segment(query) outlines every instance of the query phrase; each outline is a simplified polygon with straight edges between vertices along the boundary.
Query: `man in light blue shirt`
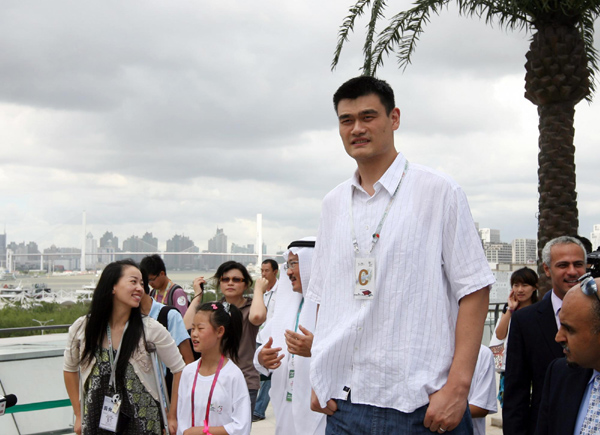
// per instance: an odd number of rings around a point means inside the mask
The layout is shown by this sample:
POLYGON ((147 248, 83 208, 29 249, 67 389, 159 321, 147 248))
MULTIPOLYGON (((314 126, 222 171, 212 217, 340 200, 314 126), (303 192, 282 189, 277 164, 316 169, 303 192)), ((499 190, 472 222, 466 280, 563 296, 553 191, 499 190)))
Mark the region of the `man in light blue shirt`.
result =
MULTIPOLYGON (((140 303, 140 308, 143 315, 147 315, 163 324, 169 332, 178 348, 185 363, 188 364, 194 361, 194 358, 192 350, 190 336, 186 329, 181 315, 177 308, 167 306, 154 300, 149 294, 149 287, 147 283, 147 275, 143 269, 142 272, 145 292, 140 303), (166 315, 166 320, 162 317, 166 315), (163 311, 163 316, 160 315, 163 311)), ((171 395, 172 377, 163 364, 169 396, 171 395)))

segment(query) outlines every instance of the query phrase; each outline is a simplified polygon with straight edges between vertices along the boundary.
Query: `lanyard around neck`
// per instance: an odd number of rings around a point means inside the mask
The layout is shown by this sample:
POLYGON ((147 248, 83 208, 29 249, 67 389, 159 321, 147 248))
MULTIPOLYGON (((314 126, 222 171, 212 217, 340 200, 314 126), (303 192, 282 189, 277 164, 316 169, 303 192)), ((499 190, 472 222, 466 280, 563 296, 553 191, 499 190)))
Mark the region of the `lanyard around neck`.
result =
MULTIPOLYGON (((380 221, 377 227, 375 232, 372 236, 371 246, 369 252, 370 253, 372 252, 380 237, 381 231, 390 209, 395 199, 397 193, 401 185, 405 175, 408 169, 409 164, 408 160, 407 160, 401 177, 395 190, 391 197, 380 221)), ((354 251, 358 254, 360 250, 357 239, 355 229, 353 215, 353 194, 351 194, 350 209, 350 216, 351 224, 352 236, 354 251)))
MULTIPOLYGON (((303 297, 300 304, 298 309, 297 316, 295 324, 294 332, 297 332, 299 324, 299 317, 301 313, 303 306, 304 301, 304 297, 303 297)), ((291 354, 292 361, 294 359, 295 355, 296 354, 291 354)))
MULTIPOLYGON (((216 371, 214 376, 208 399, 206 410, 205 419, 205 425, 208 426, 209 415, 211 402, 214 389, 220 372, 223 365, 224 359, 224 355, 221 355, 219 363, 216 371)), ((191 421, 192 427, 195 427, 195 392, 196 384, 202 361, 201 358, 198 363, 198 367, 196 371, 194 380, 192 388, 191 401, 191 421)))
POLYGON ((113 351, 111 333, 110 326, 111 325, 107 324, 107 335, 109 351, 109 360, 111 371, 109 383, 112 387, 116 389, 115 385, 116 381, 116 368, 120 354, 124 336, 128 326, 128 320, 123 330, 122 336, 115 356, 113 358, 113 351))

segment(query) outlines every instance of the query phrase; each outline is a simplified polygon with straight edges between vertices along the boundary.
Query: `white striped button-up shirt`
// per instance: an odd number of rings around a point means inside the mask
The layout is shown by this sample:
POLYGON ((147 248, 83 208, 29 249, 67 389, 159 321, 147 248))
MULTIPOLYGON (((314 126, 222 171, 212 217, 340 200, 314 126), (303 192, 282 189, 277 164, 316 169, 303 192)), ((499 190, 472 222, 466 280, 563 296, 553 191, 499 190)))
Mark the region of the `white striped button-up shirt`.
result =
POLYGON ((411 163, 381 231, 381 236, 372 253, 375 258, 375 297, 371 300, 356 300, 353 296, 355 282, 354 269, 356 256, 366 257, 371 245, 371 238, 402 175, 405 163, 404 155, 400 154, 374 187, 375 195, 369 196, 360 185, 357 175, 337 187, 325 197, 313 261, 312 276, 307 297, 320 304, 312 354, 311 383, 323 407, 330 398, 345 398, 344 387, 351 388, 352 402, 397 409, 403 412, 411 412, 429 402, 428 396, 444 386, 453 359, 458 302, 462 297, 492 284, 494 279, 489 267, 463 191, 450 177, 426 167, 411 163), (356 236, 361 252, 354 255, 350 214, 351 196, 356 236))

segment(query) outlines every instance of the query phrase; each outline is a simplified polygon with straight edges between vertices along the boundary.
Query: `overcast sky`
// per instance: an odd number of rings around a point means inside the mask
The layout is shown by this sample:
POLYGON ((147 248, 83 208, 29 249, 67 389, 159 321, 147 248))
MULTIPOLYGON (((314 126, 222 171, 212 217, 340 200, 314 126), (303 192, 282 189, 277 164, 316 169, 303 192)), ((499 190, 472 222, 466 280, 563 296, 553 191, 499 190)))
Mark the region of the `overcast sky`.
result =
MULTIPOLYGON (((160 250, 174 234, 185 234, 202 250, 219 226, 237 245, 256 242, 256 213, 263 213, 263 234, 270 253, 285 247, 292 239, 316 234, 322 197, 333 187, 351 176, 356 165, 343 151, 330 98, 341 82, 359 74, 365 20, 361 20, 335 71, 329 70, 338 30, 352 0, 164 1, 4 1, 0 6, 0 221, 6 228, 8 242, 36 241, 41 249, 51 246, 81 246, 81 212, 86 209, 88 229, 98 240, 107 229, 123 240, 150 230, 158 239, 160 250)), ((503 31, 478 20, 459 17, 454 7, 431 20, 419 43, 412 64, 402 73, 391 57, 377 75, 392 84, 402 116, 395 143, 408 159, 444 171, 456 179, 466 191, 474 218, 480 226, 500 229, 503 242, 522 237, 537 237, 537 108, 524 98, 524 63, 530 35, 503 31)), ((576 107, 576 161, 581 235, 589 236, 593 224, 600 223, 600 138, 598 131, 600 105, 583 102, 576 107)), ((407 0, 391 1, 388 15, 410 5, 407 0)))

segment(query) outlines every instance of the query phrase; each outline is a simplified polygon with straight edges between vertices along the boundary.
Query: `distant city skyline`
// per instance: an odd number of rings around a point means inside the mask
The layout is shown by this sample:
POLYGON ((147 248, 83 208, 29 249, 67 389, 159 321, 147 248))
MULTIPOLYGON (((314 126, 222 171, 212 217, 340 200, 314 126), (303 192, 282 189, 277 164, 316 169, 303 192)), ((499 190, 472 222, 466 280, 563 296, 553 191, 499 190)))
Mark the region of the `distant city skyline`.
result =
MULTIPOLYGON (((253 254, 259 256, 255 249, 255 244, 240 245, 233 242, 228 247, 227 236, 222 228, 217 228, 216 233, 208 242, 209 249, 201 251, 189 237, 176 234, 166 241, 166 250, 158 250, 158 239, 150 232, 145 232, 142 236, 132 235, 123 241, 121 249, 117 238, 111 231, 106 231, 98 240, 90 231, 85 236, 85 269, 90 270, 97 269, 117 259, 128 257, 139 262, 146 255, 154 253, 164 254, 167 269, 186 270, 201 270, 216 269, 223 261, 234 260, 246 265, 254 262, 253 254), (203 256, 204 253, 227 254, 203 256)), ((8 269, 6 251, 10 249, 13 268, 40 269, 59 268, 65 270, 81 269, 81 247, 61 247, 53 245, 40 249, 35 241, 2 243, 8 238, 4 233, 0 239, 0 265, 8 269)), ((263 243, 262 254, 268 254, 267 245, 263 243)), ((277 252, 270 253, 272 258, 277 256, 277 252)))

